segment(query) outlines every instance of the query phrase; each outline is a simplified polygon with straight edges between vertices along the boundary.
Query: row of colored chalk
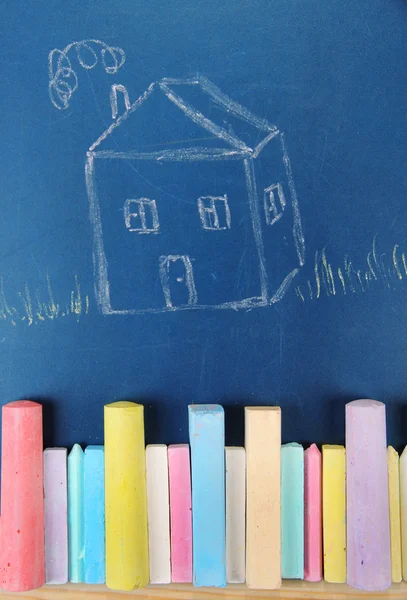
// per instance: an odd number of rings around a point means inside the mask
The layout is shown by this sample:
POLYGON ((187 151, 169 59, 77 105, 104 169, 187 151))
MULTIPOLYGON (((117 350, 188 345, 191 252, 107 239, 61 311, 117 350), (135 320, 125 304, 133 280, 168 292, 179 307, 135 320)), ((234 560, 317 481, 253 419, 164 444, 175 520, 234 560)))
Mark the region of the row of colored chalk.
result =
POLYGON ((245 407, 245 448, 225 447, 224 411, 220 405, 189 405, 189 445, 144 445, 144 406, 130 402, 117 402, 104 406, 105 446, 73 447, 68 456, 65 448, 49 448, 42 452, 42 407, 33 401, 17 401, 2 408, 2 454, 0 552, 0 586, 11 591, 26 591, 46 583, 61 584, 67 582, 105 583, 112 589, 128 591, 149 584, 192 582, 195 586, 223 586, 227 583, 245 583, 254 589, 274 589, 280 587, 282 578, 345 583, 364 590, 382 590, 407 576, 407 452, 400 469, 398 455, 392 448, 386 449, 385 404, 371 400, 359 400, 346 405, 346 446, 322 446, 322 455, 315 444, 305 450, 297 443, 281 445, 281 410, 277 407, 245 407))
POLYGON ((104 460, 104 446, 88 446, 84 453, 79 445, 75 445, 67 458, 67 450, 63 448, 49 448, 44 451, 44 483, 45 583, 62 584, 68 582, 105 583, 105 577, 104 460))

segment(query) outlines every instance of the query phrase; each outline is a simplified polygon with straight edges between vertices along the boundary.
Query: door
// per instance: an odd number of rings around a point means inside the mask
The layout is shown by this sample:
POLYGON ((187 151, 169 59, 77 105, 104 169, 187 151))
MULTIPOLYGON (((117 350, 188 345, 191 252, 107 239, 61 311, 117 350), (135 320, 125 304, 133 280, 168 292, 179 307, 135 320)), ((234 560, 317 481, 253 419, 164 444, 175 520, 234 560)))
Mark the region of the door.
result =
POLYGON ((189 256, 181 255, 169 255, 167 256, 161 256, 159 260, 159 272, 165 300, 167 308, 174 308, 191 305, 196 305, 198 300, 195 286, 192 263, 189 256))

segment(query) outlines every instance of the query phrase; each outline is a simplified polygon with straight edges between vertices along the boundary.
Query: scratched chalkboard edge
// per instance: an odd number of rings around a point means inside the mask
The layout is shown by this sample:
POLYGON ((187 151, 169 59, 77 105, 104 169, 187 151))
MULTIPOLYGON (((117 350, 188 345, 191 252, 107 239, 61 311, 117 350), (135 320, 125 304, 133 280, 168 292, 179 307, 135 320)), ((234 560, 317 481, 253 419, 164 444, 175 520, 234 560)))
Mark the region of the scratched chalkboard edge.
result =
MULTIPOLYGON (((134 596, 141 600, 190 600, 193 596, 194 600, 213 600, 217 598, 223 598, 227 600, 251 599, 312 600, 349 600, 361 596, 377 599, 385 597, 394 600, 404 600, 407 596, 407 583, 393 584, 390 589, 383 592, 365 592, 353 589, 345 584, 332 584, 324 582, 314 583, 302 581, 284 581, 281 590, 250 590, 245 585, 235 584, 229 585, 224 588, 195 588, 189 584, 151 585, 145 588, 131 592, 123 592, 110 590, 103 585, 69 584, 56 586, 48 585, 33 591, 22 593, 21 596, 38 600, 56 600, 69 597, 69 600, 100 600, 105 599, 118 600, 128 596, 134 596)), ((15 598, 16 596, 0 589, 0 596, 6 598, 15 598)))

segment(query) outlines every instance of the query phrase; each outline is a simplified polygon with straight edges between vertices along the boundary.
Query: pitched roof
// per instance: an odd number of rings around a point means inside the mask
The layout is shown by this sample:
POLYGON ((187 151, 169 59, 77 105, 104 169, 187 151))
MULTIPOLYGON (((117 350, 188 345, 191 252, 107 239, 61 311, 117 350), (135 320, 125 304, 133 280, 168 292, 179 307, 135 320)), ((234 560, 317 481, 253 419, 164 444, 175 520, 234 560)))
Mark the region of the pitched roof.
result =
POLYGON ((116 155, 135 151, 138 155, 147 151, 146 158, 151 155, 151 148, 162 151, 166 147, 170 146, 170 150, 163 151, 172 156, 178 152, 186 159, 199 156, 201 151, 211 155, 224 154, 240 156, 257 156, 270 139, 279 133, 277 128, 264 119, 258 117, 223 93, 206 78, 200 76, 193 79, 175 79, 165 78, 156 83, 152 83, 148 88, 90 147, 89 151, 107 151, 116 155), (128 129, 138 114, 140 119, 134 131, 129 133, 128 129), (151 103, 150 111, 139 110, 151 103), (176 129, 175 124, 180 118, 184 120, 176 129), (149 139, 156 133, 157 140, 149 139), (185 116, 189 120, 185 126, 185 116))

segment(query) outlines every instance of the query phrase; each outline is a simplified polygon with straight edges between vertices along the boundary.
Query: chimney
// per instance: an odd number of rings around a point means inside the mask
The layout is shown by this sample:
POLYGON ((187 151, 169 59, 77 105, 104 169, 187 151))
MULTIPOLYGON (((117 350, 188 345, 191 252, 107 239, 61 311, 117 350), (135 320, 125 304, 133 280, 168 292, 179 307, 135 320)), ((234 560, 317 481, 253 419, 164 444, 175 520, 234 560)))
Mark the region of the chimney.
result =
POLYGON ((119 100, 119 96, 121 97, 125 107, 126 111, 130 109, 130 101, 128 92, 125 86, 118 84, 114 84, 111 86, 110 97, 110 101, 112 114, 112 118, 114 121, 117 117, 119 112, 118 107, 119 100))

